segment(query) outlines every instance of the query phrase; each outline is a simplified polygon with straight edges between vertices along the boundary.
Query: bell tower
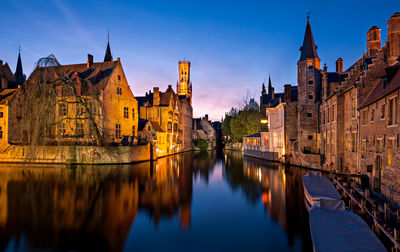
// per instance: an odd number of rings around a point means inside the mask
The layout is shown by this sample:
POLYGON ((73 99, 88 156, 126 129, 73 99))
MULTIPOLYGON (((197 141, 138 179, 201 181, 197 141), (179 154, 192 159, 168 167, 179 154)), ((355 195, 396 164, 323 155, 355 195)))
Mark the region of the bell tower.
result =
POLYGON ((190 80, 190 68, 191 64, 190 61, 189 61, 183 60, 185 61, 179 61, 179 78, 177 88, 177 92, 180 97, 186 97, 190 103, 191 105, 192 91, 192 84, 190 80))

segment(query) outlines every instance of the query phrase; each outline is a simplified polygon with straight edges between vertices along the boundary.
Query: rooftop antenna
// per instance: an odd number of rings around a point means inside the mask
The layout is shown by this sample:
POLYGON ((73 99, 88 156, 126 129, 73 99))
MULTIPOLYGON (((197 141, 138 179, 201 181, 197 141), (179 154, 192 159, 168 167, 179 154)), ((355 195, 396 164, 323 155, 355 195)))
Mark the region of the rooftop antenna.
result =
POLYGON ((307 21, 309 21, 310 17, 311 11, 308 11, 307 14, 307 21))

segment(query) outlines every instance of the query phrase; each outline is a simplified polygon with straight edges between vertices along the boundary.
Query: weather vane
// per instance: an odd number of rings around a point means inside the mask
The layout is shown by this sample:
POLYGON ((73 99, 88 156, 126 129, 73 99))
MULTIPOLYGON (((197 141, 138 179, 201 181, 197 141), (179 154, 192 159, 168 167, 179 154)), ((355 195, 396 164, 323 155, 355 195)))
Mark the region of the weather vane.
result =
POLYGON ((107 31, 107 36, 109 42, 109 35, 110 37, 109 28, 107 31))
POLYGON ((308 11, 307 14, 307 20, 311 19, 310 18, 311 11, 308 11))

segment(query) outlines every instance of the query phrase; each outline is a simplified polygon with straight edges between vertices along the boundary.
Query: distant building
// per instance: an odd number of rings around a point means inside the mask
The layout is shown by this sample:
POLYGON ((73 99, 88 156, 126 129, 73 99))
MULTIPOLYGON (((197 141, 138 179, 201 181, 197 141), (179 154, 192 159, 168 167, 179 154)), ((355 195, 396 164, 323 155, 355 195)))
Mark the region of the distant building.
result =
POLYGON ((177 92, 179 99, 179 105, 180 114, 178 128, 181 136, 182 144, 182 150, 185 151, 192 150, 192 121, 193 117, 192 98, 192 83, 190 78, 191 70, 191 63, 188 61, 179 61, 179 79, 177 82, 177 92))
POLYGON ((267 93, 265 85, 265 83, 262 84, 262 90, 260 98, 260 110, 265 116, 266 110, 266 108, 275 106, 279 103, 281 98, 283 98, 284 93, 275 93, 274 88, 273 86, 272 88, 271 78, 269 75, 268 84, 268 93, 267 93))
POLYGON ((213 126, 211 122, 211 121, 208 120, 208 115, 206 115, 202 118, 193 118, 193 122, 192 137, 193 141, 204 140, 208 142, 208 149, 212 149, 216 148, 216 131, 213 126))
POLYGON ((292 86, 288 84, 284 86, 284 95, 281 100, 280 103, 272 107, 266 109, 266 113, 268 118, 268 125, 269 141, 268 152, 273 153, 272 160, 281 161, 286 161, 285 156, 289 154, 290 150, 294 150, 293 142, 297 136, 297 129, 296 125, 297 119, 297 105, 298 91, 297 86, 292 86))
MULTIPOLYGON (((137 97, 139 104, 139 113, 140 119, 147 120, 156 123, 161 127, 162 131, 166 132, 166 145, 165 155, 176 153, 182 151, 182 139, 178 129, 179 119, 180 115, 179 104, 179 99, 176 93, 172 89, 170 84, 165 92, 160 92, 158 87, 153 87, 153 92, 149 91, 144 97, 137 97)), ((161 151, 164 153, 164 150, 161 151)))
POLYGON ((141 139, 145 139, 151 141, 156 150, 157 156, 162 156, 167 155, 167 133, 164 131, 162 129, 158 122, 151 121, 143 119, 139 119, 138 132, 138 137, 141 139))

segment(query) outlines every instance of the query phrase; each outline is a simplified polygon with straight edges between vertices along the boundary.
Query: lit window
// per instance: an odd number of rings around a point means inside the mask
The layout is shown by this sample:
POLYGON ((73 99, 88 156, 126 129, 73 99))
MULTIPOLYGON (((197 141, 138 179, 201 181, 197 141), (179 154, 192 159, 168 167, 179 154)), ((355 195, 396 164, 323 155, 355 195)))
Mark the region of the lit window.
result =
POLYGON ((76 125, 76 135, 79 137, 83 137, 84 135, 84 127, 83 123, 81 123, 77 122, 76 125))
POLYGON ((64 136, 66 133, 66 127, 65 123, 62 123, 58 125, 58 135, 60 136, 64 136))
POLYGON ((128 107, 124 107, 124 118, 128 119, 129 117, 129 108, 128 107))
POLYGON ((61 103, 60 105, 59 103, 59 116, 66 116, 67 114, 67 105, 65 103, 61 103))
POLYGON ((397 124, 397 97, 396 97, 389 100, 389 120, 388 125, 393 125, 397 124))
POLYGON ((116 138, 121 138, 121 125, 120 124, 116 124, 116 138))

